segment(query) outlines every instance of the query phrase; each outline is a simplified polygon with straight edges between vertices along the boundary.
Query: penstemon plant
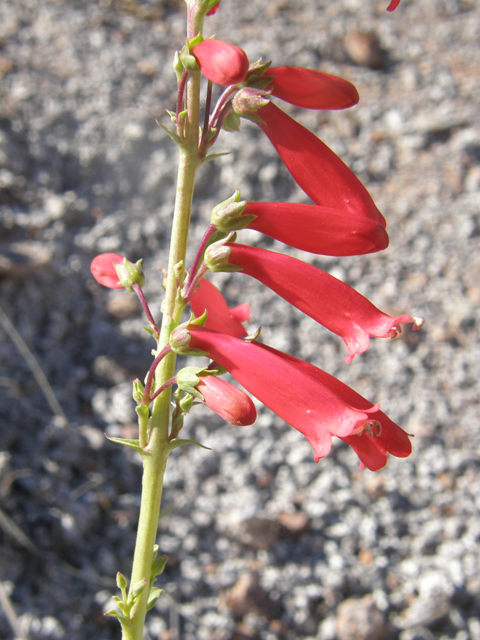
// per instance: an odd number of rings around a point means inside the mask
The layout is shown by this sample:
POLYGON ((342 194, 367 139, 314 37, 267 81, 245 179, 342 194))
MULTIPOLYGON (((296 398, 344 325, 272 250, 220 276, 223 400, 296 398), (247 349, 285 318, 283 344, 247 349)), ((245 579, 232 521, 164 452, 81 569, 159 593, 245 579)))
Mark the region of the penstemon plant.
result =
MULTIPOLYGON (((219 10, 220 0, 187 0, 187 41, 173 59, 179 87, 176 108, 170 115, 176 129, 163 126, 179 149, 178 178, 168 268, 164 271, 163 284, 165 291, 161 324, 156 323, 143 293, 144 279, 141 260, 134 264, 118 254, 101 254, 92 261, 91 271, 98 283, 110 288, 124 288, 138 294, 156 344, 155 357, 143 383, 135 379, 133 386, 139 430, 138 439, 110 438, 139 452, 143 462, 143 487, 136 545, 130 582, 120 573, 116 575, 121 596, 114 599, 118 607, 107 614, 119 618, 124 640, 141 640, 147 611, 155 605, 161 591, 154 583, 165 567, 167 556, 159 556, 156 541, 165 468, 170 453, 179 446, 199 443, 179 437, 186 414, 200 401, 233 425, 252 425, 256 418, 255 405, 245 392, 218 376, 228 372, 250 393, 306 437, 314 451, 316 462, 329 453, 333 435, 350 444, 365 466, 374 471, 386 466, 387 454, 406 458, 411 452, 410 437, 375 405, 335 378, 315 366, 260 343, 258 332, 248 336, 243 324, 251 317, 247 303, 230 309, 219 290, 205 277, 211 272, 237 272, 255 278, 322 325, 343 338, 347 348, 346 363, 368 349, 370 337, 396 337, 404 322, 420 328, 422 321, 407 314, 391 318, 349 286, 320 269, 289 256, 237 242, 237 233, 248 227, 303 251, 330 256, 352 256, 380 251, 389 246, 385 220, 362 183, 326 145, 272 102, 272 97, 306 109, 339 110, 355 105, 359 98, 355 87, 346 80, 311 69, 271 66, 271 62, 250 63, 244 51, 235 45, 203 36, 203 19, 219 10), (242 201, 239 191, 213 209, 210 223, 188 271, 185 262, 196 173, 203 164, 223 154, 210 153, 222 130, 238 132, 242 118, 255 122, 268 137, 292 176, 314 204, 242 201), (208 356, 210 364, 176 370, 176 355, 208 356), (207 81, 204 122, 200 121, 200 88, 203 76, 207 81), (213 83, 224 88, 216 104, 212 105, 213 83), (191 317, 182 323, 182 316, 189 305, 191 317)), ((387 9, 393 11, 401 0, 393 0, 387 9)))

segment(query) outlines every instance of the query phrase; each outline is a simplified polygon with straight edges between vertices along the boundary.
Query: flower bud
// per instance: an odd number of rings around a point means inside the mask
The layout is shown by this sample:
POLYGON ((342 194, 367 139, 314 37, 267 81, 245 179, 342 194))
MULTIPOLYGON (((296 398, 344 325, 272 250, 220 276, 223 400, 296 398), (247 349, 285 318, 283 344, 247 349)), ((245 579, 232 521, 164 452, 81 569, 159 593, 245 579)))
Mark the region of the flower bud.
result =
POLYGON ((232 103, 234 113, 242 117, 253 121, 262 123, 263 121, 260 117, 256 115, 256 111, 269 103, 269 97, 271 92, 261 89, 249 87, 245 87, 236 93, 232 103))
POLYGON ((248 71, 249 65, 248 57, 244 51, 234 45, 215 39, 207 39, 193 47, 191 51, 196 58, 201 69, 202 74, 208 79, 221 86, 228 86, 240 83, 244 81, 248 71))
POLYGON ((255 406, 250 397, 244 392, 230 383, 220 378, 213 376, 200 377, 197 387, 197 390, 203 395, 205 403, 208 407, 229 423, 238 426, 247 426, 254 423, 257 416, 255 406))
POLYGON ((90 269, 93 276, 98 283, 106 287, 114 289, 119 289, 124 288, 124 285, 120 283, 118 275, 114 265, 123 263, 124 259, 122 256, 112 253, 108 253, 104 254, 100 254, 93 259, 90 269))
POLYGON ((211 223, 216 226, 219 231, 226 233, 243 229, 254 219, 248 216, 242 216, 244 210, 247 204, 247 201, 240 201, 240 193, 237 189, 234 195, 225 201, 219 204, 213 209, 211 217, 211 223))

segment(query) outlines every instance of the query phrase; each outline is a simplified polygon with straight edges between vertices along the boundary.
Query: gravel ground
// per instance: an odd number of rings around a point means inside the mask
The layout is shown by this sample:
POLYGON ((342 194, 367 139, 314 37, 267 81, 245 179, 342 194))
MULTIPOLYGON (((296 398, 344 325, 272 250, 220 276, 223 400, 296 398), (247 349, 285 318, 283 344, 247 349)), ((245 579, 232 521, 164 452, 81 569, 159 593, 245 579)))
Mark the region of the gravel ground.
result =
MULTIPOLYGON (((261 324, 263 341, 327 369, 376 403, 414 436, 414 454, 406 460, 393 459, 379 472, 360 471, 355 453, 339 441, 317 466, 305 438, 262 407, 256 425, 238 430, 199 407, 190 417, 184 431, 213 449, 185 448, 174 452, 168 465, 159 543, 170 559, 160 585, 167 590, 148 619, 151 640, 383 640, 480 640, 479 447, 480 160, 479 75, 480 7, 474 0, 405 0, 393 15, 385 12, 387 0, 252 0, 245 2, 222 1, 222 10, 207 23, 208 31, 242 46, 251 58, 317 68, 352 80, 361 94, 360 105, 346 112, 318 113, 289 110, 336 151, 365 182, 387 219, 392 244, 383 254, 349 258, 305 258, 350 283, 385 311, 426 317, 424 330, 390 341, 374 340, 368 352, 344 365, 345 344, 267 290, 235 273, 216 277, 231 305, 247 301, 252 305, 252 330, 261 324)), ((121 637, 117 622, 102 615, 109 606, 116 571, 129 572, 138 513, 141 469, 136 455, 106 441, 102 433, 134 437, 134 413, 130 398, 131 379, 143 376, 152 358, 139 306, 127 293, 102 289, 91 278, 88 265, 95 254, 112 250, 146 262, 148 296, 156 313, 161 309, 159 268, 166 266, 176 167, 176 149, 154 121, 175 104, 175 83, 170 60, 184 38, 184 4, 179 0, 0 0, 0 305, 42 367, 68 419, 67 428, 53 412, 13 339, 7 320, 0 315, 0 581, 15 610, 24 639, 108 640, 121 637)), ((191 253, 204 232, 211 207, 240 187, 244 199, 306 201, 267 140, 255 126, 246 124, 240 134, 224 134, 222 145, 234 153, 207 165, 200 173, 194 206, 191 253)), ((250 230, 240 240, 306 257, 250 230)), ((2 605, 0 638, 14 638, 2 605)))

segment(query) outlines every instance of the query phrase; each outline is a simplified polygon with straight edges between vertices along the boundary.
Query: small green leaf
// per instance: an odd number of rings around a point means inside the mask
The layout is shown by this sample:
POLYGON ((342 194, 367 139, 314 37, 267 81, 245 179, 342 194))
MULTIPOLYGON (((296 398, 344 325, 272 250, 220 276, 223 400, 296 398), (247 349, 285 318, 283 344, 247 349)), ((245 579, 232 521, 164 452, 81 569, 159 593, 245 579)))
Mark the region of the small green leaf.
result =
POLYGON ((156 119, 155 118, 156 123, 164 130, 177 145, 182 146, 183 142, 182 138, 175 132, 171 130, 156 119))
POLYGON ((124 617, 120 612, 114 609, 113 609, 104 613, 105 617, 106 616, 114 617, 123 621, 124 617))
POLYGON ((109 436, 108 434, 104 434, 106 438, 113 442, 129 447, 135 450, 139 453, 143 454, 143 451, 139 444, 139 439, 126 439, 115 437, 109 436))
POLYGON ((155 605, 159 597, 165 591, 162 589, 156 588, 152 588, 150 592, 147 604, 147 611, 151 610, 155 605))
POLYGON ((198 442, 193 440, 179 439, 173 439, 175 440, 171 440, 168 444, 168 448, 171 450, 175 449, 181 446, 190 444, 191 445, 195 445, 200 447, 206 450, 210 450, 212 449, 206 446, 205 446, 198 442))
POLYGON ((232 152, 220 152, 218 153, 210 154, 204 157, 202 160, 203 163, 207 163, 219 157, 228 155, 232 152))

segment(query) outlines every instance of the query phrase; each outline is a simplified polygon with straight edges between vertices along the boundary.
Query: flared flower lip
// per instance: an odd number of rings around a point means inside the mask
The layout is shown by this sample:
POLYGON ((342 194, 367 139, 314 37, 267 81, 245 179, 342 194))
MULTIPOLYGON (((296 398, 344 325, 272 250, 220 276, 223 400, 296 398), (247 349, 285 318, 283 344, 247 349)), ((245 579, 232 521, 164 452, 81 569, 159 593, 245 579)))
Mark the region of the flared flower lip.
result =
POLYGON ((233 243, 228 245, 231 250, 228 263, 241 267, 240 273, 253 277, 267 286, 294 306, 333 332, 343 338, 349 353, 344 360, 350 364, 355 356, 367 350, 371 337, 383 337, 394 338, 401 330, 400 323, 414 323, 414 329, 421 327, 420 321, 407 314, 396 317, 392 317, 382 312, 367 299, 350 286, 324 271, 290 256, 257 247, 233 243))
POLYGON ((243 387, 288 423, 306 436, 314 451, 316 460, 327 455, 331 448, 332 436, 345 437, 355 431, 359 423, 367 422, 371 414, 379 410, 379 405, 360 409, 351 406, 320 382, 303 371, 295 364, 255 343, 249 342, 195 325, 190 325, 189 330, 191 335, 189 347, 203 350, 216 362, 228 370, 243 387))

